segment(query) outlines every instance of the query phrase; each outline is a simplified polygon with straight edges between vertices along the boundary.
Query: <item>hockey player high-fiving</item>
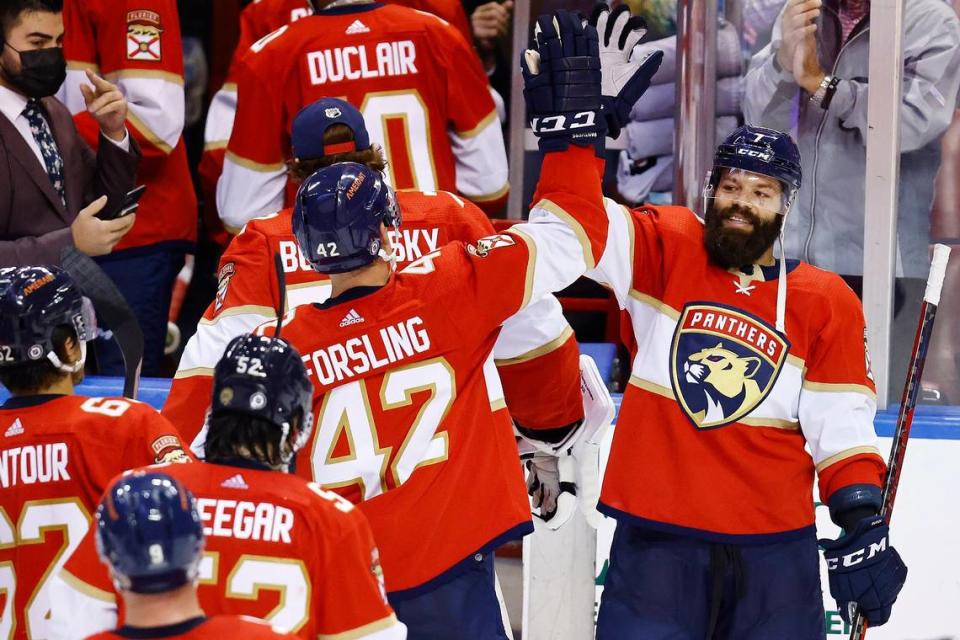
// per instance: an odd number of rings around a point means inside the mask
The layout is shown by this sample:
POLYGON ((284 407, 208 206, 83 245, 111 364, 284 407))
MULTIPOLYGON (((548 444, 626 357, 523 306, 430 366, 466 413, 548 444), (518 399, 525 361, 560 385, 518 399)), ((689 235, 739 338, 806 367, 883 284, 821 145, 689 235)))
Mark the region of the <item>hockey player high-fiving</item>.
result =
MULTIPOLYGON (((825 637, 812 487, 817 473, 821 498, 846 534, 837 541, 823 541, 832 591, 844 617, 855 603, 873 626, 885 623, 906 577, 906 567, 890 544, 886 523, 878 515, 884 469, 873 427, 875 392, 864 343, 865 325, 860 301, 838 276, 797 261, 774 257, 774 245, 801 181, 800 156, 788 134, 745 125, 720 144, 704 192, 704 221, 684 207, 644 207, 630 211, 608 200, 609 228, 582 227, 597 263, 586 275, 609 286, 629 315, 638 349, 618 420, 598 509, 618 520, 598 622, 599 640, 689 638, 806 640, 825 637)), ((599 31, 605 93, 621 91, 615 84, 632 66, 628 10, 609 12, 604 6, 590 19, 599 31)), ((615 100, 607 100, 614 121, 622 111, 615 100)), ((540 78, 527 72, 527 92, 540 78)))
MULTIPOLYGON (((504 411, 492 352, 504 320, 595 267, 596 250, 584 234, 605 238, 609 219, 603 209, 593 147, 602 144, 606 126, 600 112, 599 66, 595 30, 568 19, 562 28, 569 32, 568 49, 543 54, 543 68, 552 70, 535 87, 538 115, 552 124, 549 149, 544 160, 534 224, 520 224, 505 233, 468 242, 454 242, 428 253, 396 273, 391 269, 391 229, 401 225, 401 211, 379 172, 357 163, 340 163, 318 170, 300 186, 291 225, 304 255, 315 270, 329 275, 333 295, 323 303, 298 306, 287 314, 283 334, 304 356, 314 388, 315 431, 298 460, 298 470, 307 467, 316 483, 355 502, 368 518, 381 551, 388 599, 412 637, 424 639, 492 640, 506 638, 494 586, 492 551, 503 542, 533 530, 509 415, 504 411), (583 181, 569 181, 569 174, 584 175, 583 181)), ((535 443, 548 450, 552 441, 535 443)), ((269 323, 257 331, 273 332, 269 323)), ((651 76, 655 68, 638 71, 651 76)))

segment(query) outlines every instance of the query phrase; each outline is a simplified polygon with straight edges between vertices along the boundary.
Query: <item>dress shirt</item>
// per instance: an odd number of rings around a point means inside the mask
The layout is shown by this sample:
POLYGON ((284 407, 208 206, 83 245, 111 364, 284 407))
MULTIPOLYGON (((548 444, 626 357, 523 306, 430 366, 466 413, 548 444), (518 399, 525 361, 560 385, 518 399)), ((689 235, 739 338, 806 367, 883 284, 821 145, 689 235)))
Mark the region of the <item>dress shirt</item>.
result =
MULTIPOLYGON (((28 101, 27 97, 4 86, 0 86, 0 112, 11 122, 21 135, 33 152, 44 171, 46 166, 39 146, 30 129, 29 123, 23 113, 28 101)), ((124 139, 116 141, 106 135, 105 138, 125 151, 130 152, 129 134, 125 131, 124 139)), ((70 170, 66 166, 65 171, 70 170)))

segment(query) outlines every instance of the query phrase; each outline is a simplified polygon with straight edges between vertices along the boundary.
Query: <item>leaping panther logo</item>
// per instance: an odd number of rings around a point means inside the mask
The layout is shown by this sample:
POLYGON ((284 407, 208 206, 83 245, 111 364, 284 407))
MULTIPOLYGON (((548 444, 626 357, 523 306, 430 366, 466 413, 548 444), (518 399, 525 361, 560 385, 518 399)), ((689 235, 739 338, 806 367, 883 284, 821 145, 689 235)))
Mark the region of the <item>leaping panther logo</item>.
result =
POLYGON ((765 322, 740 311, 721 306, 696 303, 686 306, 677 325, 672 346, 671 378, 678 402, 686 415, 698 429, 724 426, 744 417, 760 404, 773 387, 789 348, 789 343, 765 322))
POLYGON ((701 387, 707 407, 698 416, 700 423, 723 422, 728 415, 738 413, 746 406, 754 407, 762 394, 759 385, 752 379, 760 369, 760 359, 754 356, 740 357, 735 352, 723 348, 722 342, 713 347, 706 348, 688 357, 683 366, 686 382, 701 387))

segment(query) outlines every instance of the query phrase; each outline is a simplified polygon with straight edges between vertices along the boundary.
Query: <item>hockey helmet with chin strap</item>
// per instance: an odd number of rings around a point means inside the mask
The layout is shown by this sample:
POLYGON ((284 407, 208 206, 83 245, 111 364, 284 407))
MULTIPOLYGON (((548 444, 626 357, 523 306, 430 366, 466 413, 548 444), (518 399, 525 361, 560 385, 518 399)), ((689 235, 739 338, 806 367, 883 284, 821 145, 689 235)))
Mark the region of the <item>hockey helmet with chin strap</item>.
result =
MULTIPOLYGON (((737 129, 720 144, 715 155, 713 169, 709 172, 703 189, 704 213, 709 209, 708 204, 719 184, 724 169, 739 170, 767 176, 779 181, 783 188, 783 196, 779 214, 785 218, 788 214, 801 184, 802 173, 800 153, 796 144, 788 134, 768 128, 746 125, 737 129)), ((780 246, 779 270, 776 305, 776 330, 782 335, 786 334, 787 277, 783 238, 783 225, 780 226, 780 246)))
POLYGON ((293 229, 301 250, 316 272, 334 274, 355 270, 371 263, 382 254, 381 225, 396 227, 400 225, 401 217, 393 190, 388 186, 379 172, 357 163, 339 163, 319 170, 306 179, 298 190, 293 215, 293 229))
POLYGON ((0 368, 32 363, 47 359, 59 370, 67 373, 76 372, 83 368, 86 354, 86 342, 94 338, 96 331, 95 313, 89 300, 82 295, 70 275, 60 268, 51 266, 26 266, 0 269, 0 368), (68 364, 62 362, 56 352, 54 341, 55 330, 61 326, 69 326, 79 342, 81 356, 77 362, 68 364))
POLYGON ((788 134, 768 128, 746 125, 738 128, 719 145, 715 154, 713 168, 708 174, 703 194, 705 201, 713 196, 721 178, 722 169, 730 169, 741 170, 767 176, 778 180, 783 186, 783 205, 780 212, 782 216, 787 214, 800 187, 802 174, 800 155, 798 147, 788 134))
POLYGON ((312 406, 313 387, 299 353, 287 342, 281 338, 244 334, 233 339, 228 345, 223 356, 215 366, 211 410, 211 416, 229 412, 245 414, 275 425, 280 434, 279 443, 286 442, 295 418, 300 417, 299 432, 289 450, 281 446, 280 456, 283 464, 289 464, 294 455, 309 439, 313 427, 312 406))

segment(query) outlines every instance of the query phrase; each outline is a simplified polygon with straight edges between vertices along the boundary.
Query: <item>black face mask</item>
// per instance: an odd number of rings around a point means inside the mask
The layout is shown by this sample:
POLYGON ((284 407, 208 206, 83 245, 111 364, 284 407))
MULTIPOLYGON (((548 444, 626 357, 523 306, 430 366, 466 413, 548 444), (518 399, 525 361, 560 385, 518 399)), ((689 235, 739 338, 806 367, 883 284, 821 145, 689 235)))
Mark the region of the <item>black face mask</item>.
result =
POLYGON ((7 43, 3 43, 19 54, 21 63, 21 70, 19 74, 13 75, 5 68, 3 72, 9 82, 22 93, 28 97, 37 99, 53 95, 63 83, 66 77, 66 61, 61 47, 51 47, 37 50, 19 51, 7 43))

